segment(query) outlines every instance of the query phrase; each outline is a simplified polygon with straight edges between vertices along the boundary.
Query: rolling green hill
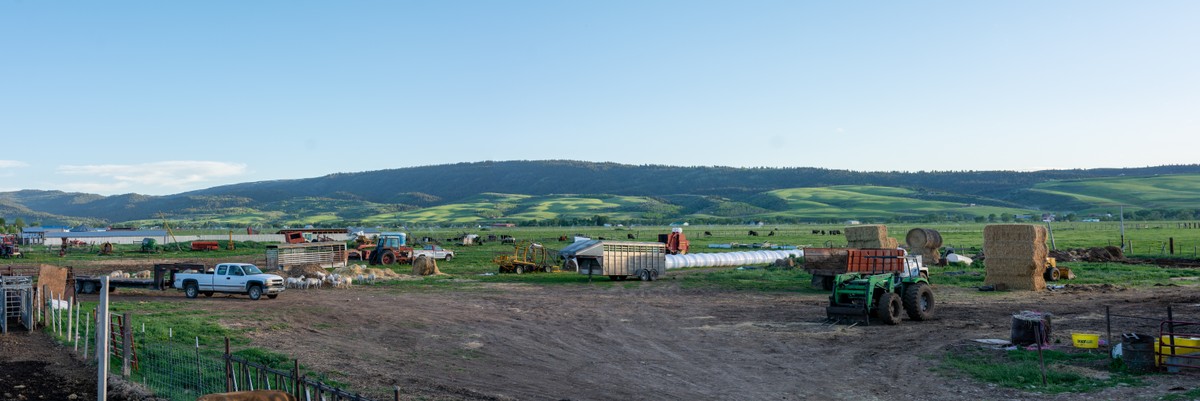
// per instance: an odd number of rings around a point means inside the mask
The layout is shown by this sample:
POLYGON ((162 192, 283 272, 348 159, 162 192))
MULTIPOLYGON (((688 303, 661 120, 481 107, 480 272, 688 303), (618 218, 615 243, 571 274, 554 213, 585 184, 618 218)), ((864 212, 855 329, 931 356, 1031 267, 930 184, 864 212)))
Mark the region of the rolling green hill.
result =
POLYGON ((705 222, 879 220, 971 219, 992 215, 1039 215, 1042 211, 1107 214, 1121 204, 1132 210, 1175 209, 1188 219, 1200 212, 1200 165, 1168 166, 1122 169, 1060 170, 1029 172, 995 171, 893 172, 863 172, 809 168, 759 168, 644 166, 555 160, 464 163, 356 173, 340 173, 316 178, 245 183, 164 196, 130 194, 109 196, 80 193, 28 190, 0 193, 0 217, 53 224, 128 222, 132 225, 156 225, 161 211, 170 220, 215 226, 312 225, 320 226, 422 224, 470 224, 500 222, 551 224, 586 224, 598 216, 614 222, 659 223, 686 220, 705 222))

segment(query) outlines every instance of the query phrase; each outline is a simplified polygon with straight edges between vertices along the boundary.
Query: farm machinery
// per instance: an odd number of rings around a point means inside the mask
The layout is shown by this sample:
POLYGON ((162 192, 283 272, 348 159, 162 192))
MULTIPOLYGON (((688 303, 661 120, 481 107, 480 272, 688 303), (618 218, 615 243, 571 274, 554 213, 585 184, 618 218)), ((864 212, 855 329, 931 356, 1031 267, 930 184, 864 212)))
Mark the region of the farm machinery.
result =
POLYGON ((551 272, 558 268, 556 253, 552 253, 551 251, 541 244, 527 241, 523 241, 518 244, 514 245, 514 252, 510 255, 507 254, 498 256, 493 259, 493 263, 497 264, 499 273, 512 273, 521 274, 525 272, 551 272))
POLYGON ((16 235, 0 235, 0 257, 6 258, 23 257, 18 244, 19 242, 16 235))
POLYGON ((932 319, 935 311, 934 295, 927 276, 922 274, 921 255, 895 254, 896 250, 880 249, 851 249, 848 255, 847 273, 834 275, 827 316, 831 320, 836 321, 860 319, 868 325, 870 317, 877 317, 886 324, 893 325, 900 323, 903 312, 912 320, 920 321, 932 319))

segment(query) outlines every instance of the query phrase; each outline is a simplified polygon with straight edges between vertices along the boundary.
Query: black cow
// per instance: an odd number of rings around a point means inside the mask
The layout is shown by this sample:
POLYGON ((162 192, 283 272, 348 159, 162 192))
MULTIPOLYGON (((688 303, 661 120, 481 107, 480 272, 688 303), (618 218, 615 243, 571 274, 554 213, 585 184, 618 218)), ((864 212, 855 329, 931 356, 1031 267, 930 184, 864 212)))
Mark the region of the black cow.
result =
POLYGON ((757 236, 759 235, 757 231, 751 230, 749 230, 748 233, 749 236, 757 236))
POLYGON ((767 236, 775 236, 776 232, 773 230, 769 232, 767 236))
POLYGON ((633 240, 636 239, 636 235, 633 233, 627 233, 627 239, 633 240))
POLYGON ((709 231, 704 231, 703 235, 707 237, 713 236, 711 235, 713 234, 709 231))

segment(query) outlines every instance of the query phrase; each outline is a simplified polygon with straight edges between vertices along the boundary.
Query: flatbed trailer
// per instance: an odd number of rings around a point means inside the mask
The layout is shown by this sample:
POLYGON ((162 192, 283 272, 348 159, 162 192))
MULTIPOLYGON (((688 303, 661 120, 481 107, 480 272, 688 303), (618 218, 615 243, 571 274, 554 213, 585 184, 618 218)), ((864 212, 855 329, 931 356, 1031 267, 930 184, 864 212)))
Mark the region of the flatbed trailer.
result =
MULTIPOLYGON (((152 278, 109 278, 109 292, 113 292, 118 288, 136 288, 156 290, 165 290, 173 287, 175 273, 190 270, 203 272, 206 265, 193 263, 174 263, 170 264, 154 264, 152 278)), ((98 293, 101 286, 101 276, 75 276, 75 293, 85 294, 98 293)))

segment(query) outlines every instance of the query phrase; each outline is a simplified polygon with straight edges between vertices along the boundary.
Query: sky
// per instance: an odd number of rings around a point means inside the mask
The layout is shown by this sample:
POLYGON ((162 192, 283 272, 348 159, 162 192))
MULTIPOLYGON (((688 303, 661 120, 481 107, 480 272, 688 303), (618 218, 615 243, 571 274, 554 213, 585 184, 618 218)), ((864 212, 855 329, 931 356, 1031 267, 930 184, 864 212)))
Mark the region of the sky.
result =
POLYGON ((85 2, 0 0, 0 191, 31 189, 160 195, 241 182, 314 177, 328 174, 490 160, 569 160, 689 166, 814 167, 867 171, 1004 170, 1149 166, 1200 163, 1200 23, 1200 1, 652 1, 109 1, 85 2))

